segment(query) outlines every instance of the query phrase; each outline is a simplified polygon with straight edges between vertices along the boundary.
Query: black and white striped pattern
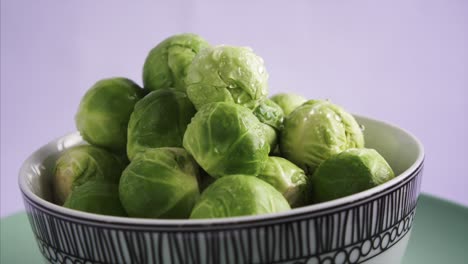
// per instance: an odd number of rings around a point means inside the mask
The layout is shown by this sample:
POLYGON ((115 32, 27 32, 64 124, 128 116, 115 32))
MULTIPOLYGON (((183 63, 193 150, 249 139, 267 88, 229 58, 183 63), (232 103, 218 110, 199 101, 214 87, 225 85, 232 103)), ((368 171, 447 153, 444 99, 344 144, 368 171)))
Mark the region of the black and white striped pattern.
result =
POLYGON ((319 211, 307 212, 261 221, 241 222, 229 225, 217 224, 212 226, 190 225, 180 227, 153 225, 112 224, 72 217, 53 211, 34 202, 24 195, 25 203, 32 229, 42 253, 50 263, 204 263, 208 264, 231 263, 360 263, 378 255, 398 242, 411 229, 420 188, 422 164, 410 177, 378 194, 348 205, 343 205, 319 211))

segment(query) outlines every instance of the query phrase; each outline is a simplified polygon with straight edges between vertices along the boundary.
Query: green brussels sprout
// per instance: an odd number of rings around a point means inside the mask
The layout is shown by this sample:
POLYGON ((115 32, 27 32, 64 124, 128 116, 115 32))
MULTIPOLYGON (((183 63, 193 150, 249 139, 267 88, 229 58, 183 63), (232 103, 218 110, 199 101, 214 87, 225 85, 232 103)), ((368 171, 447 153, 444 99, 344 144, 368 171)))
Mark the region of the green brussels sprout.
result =
POLYGON ((269 184, 255 177, 244 175, 232 175, 218 179, 205 190, 196 204, 190 216, 191 219, 210 218, 219 218, 240 216, 255 215, 279 212, 290 210, 290 206, 282 194, 269 184))
POLYGON ((340 107, 324 100, 310 100, 299 107, 285 118, 283 130, 281 134, 280 145, 280 149, 283 156, 311 174, 319 164, 331 156, 349 148, 359 148, 364 147, 364 137, 361 129, 353 116, 340 107))
POLYGON ((148 148, 169 147, 182 147, 182 141, 186 128, 196 111, 193 105, 190 101, 185 93, 172 89, 160 89, 150 93, 137 103, 129 121, 128 130, 127 155, 131 161, 136 153, 143 151, 148 148))
POLYGON ((77 128, 84 140, 94 145, 106 148, 115 151, 124 152, 127 140, 127 128, 129 119, 135 104, 138 100, 144 96, 144 92, 139 86, 129 79, 123 78, 111 78, 99 81, 86 92, 80 103, 78 111, 75 118, 77 128))
POLYGON ((271 156, 268 159, 265 166, 261 173, 256 177, 267 182, 277 189, 286 199, 292 207, 298 207, 307 204, 307 189, 308 179, 303 170, 284 158, 271 156))
POLYGON ((279 150, 278 149, 278 133, 275 129, 268 125, 262 123, 261 125, 265 135, 266 142, 268 143, 270 151, 268 152, 271 153, 276 153, 275 151, 279 150))
POLYGON ((118 184, 99 181, 89 181, 76 187, 65 202, 64 207, 81 211, 98 214, 117 216, 128 216, 123 208, 119 199, 118 184))
POLYGON ((135 217, 177 219, 178 218, 188 218, 195 203, 199 196, 199 188, 197 180, 198 174, 198 166, 191 156, 183 148, 154 148, 138 153, 124 171, 120 179, 119 192, 122 204, 129 216, 135 217))
POLYGON ((270 146, 270 152, 276 151, 277 147, 278 137, 283 125, 284 115, 283 110, 275 103, 271 99, 266 99, 259 104, 253 111, 254 115, 264 124, 264 128, 266 136, 270 146))
POLYGON ((262 58, 258 56, 249 48, 244 47, 222 46, 218 46, 202 50, 194 59, 188 70, 186 81, 187 85, 187 94, 197 109, 206 104, 214 102, 233 102, 253 109, 259 102, 265 98, 268 92, 268 87, 267 83, 268 77, 262 58))
POLYGON ((143 69, 143 83, 145 88, 152 91, 163 88, 173 87, 179 90, 185 91, 186 89, 185 79, 187 74, 187 67, 191 64, 193 59, 201 50, 210 46, 204 39, 197 35, 186 33, 187 34, 174 35, 164 40, 151 50, 145 61, 143 69))
POLYGON ((302 97, 302 96, 290 93, 281 93, 273 96, 270 99, 282 108, 283 111, 285 116, 289 115, 294 110, 301 105, 307 101, 306 98, 302 97))
POLYGON ((381 155, 373 149, 358 148, 351 148, 331 157, 323 162, 317 169, 313 175, 312 180, 312 195, 314 202, 324 202, 360 192, 376 186, 388 181, 395 177, 393 170, 381 155))
POLYGON ((60 155, 55 164, 52 181, 55 200, 57 204, 63 205, 66 199, 75 187, 79 186, 90 180, 95 180, 108 182, 118 184, 122 172, 126 165, 124 160, 105 150, 94 146, 86 145, 80 145, 68 149, 60 155))
POLYGON ((183 146, 195 159, 202 168, 211 176, 217 178, 227 175, 240 174, 252 175, 255 176, 259 174, 265 163, 268 157, 269 147, 262 125, 249 109, 239 105, 231 103, 220 102, 206 105, 198 111, 187 128, 183 141, 183 146))
POLYGON ((284 113, 281 107, 270 99, 267 99, 263 101, 254 109, 253 113, 259 120, 259 121, 270 126, 278 131, 282 129, 284 117, 284 113))

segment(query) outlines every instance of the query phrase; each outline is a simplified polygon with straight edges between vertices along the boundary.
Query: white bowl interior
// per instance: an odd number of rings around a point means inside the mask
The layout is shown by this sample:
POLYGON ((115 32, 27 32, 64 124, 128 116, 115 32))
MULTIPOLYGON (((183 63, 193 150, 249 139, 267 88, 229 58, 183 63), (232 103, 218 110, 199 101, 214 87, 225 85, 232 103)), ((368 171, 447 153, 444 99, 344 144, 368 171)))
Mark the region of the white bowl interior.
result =
POLYGON ((390 165, 394 171, 395 175, 399 175, 411 167, 418 159, 422 157, 423 153, 422 145, 417 139, 407 132, 393 125, 363 117, 357 116, 356 118, 358 122, 364 126, 365 147, 376 149, 386 160, 390 165))
POLYGON ((86 144, 82 139, 78 131, 55 140, 42 147, 31 155, 24 163, 20 171, 19 177, 20 185, 24 186, 34 194, 43 199, 52 202, 53 198, 52 193, 52 175, 55 165, 55 163, 61 153, 68 148, 79 145, 86 144))
MULTIPOLYGON (((374 148, 386 159, 394 171, 401 178, 408 176, 407 170, 414 169, 422 161, 424 153, 421 143, 413 136, 409 133, 393 125, 383 122, 360 116, 356 116, 357 121, 365 127, 364 134, 367 148, 374 148)), ((33 194, 47 201, 52 201, 51 181, 54 164, 57 158, 62 151, 73 146, 81 144, 85 144, 77 131, 66 136, 62 137, 47 144, 32 154, 24 163, 20 171, 19 180, 20 186, 27 195, 33 194)), ((338 200, 326 202, 330 204, 335 204, 338 200)), ((357 199, 359 194, 354 195, 357 199)), ((400 181, 395 179, 394 183, 400 181)), ((390 182, 386 184, 394 184, 390 182)), ((351 198, 352 196, 345 198, 351 198)), ((46 203, 48 202, 40 201, 46 203)))

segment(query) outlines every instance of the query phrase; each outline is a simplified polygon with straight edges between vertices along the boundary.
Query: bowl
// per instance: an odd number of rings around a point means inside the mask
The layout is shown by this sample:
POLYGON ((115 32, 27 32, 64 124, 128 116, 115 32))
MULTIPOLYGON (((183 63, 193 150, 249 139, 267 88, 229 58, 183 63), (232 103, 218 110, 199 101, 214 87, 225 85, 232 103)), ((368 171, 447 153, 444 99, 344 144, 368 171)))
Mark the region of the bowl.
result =
POLYGON ((420 189, 423 167, 424 153, 422 144, 414 136, 402 129, 387 123, 356 115, 357 121, 365 126, 366 147, 377 149, 391 165, 397 177, 377 187, 349 196, 327 202, 307 206, 280 213, 252 216, 205 220, 171 220, 116 217, 86 213, 65 208, 51 203, 51 171, 58 155, 66 149, 79 144, 85 144, 78 133, 73 133, 52 141, 35 152, 24 162, 19 174, 19 184, 30 223, 39 248, 46 261, 53 263, 203 263, 211 264, 226 263, 328 263, 399 263, 403 255, 410 235, 420 189))

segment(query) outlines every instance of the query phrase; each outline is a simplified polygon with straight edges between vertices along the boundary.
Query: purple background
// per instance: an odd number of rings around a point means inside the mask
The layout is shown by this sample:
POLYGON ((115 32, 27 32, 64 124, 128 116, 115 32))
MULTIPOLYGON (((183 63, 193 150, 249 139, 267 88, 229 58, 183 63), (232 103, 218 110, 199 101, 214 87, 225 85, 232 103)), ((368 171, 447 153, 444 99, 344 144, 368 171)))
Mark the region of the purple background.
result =
POLYGON ((370 1, 245 1, 226 2, 194 0, 179 0, 164 4, 146 0, 133 5, 128 1, 32 1, 4 0, 1 8, 1 216, 7 215, 22 209, 22 202, 17 185, 17 172, 22 162, 31 152, 52 139, 75 130, 73 118, 81 96, 98 79, 114 76, 126 76, 141 84, 141 69, 148 51, 161 40, 175 33, 188 32, 198 33, 213 44, 249 45, 264 59, 270 75, 270 94, 282 91, 296 92, 310 98, 328 98, 352 112, 388 121, 413 132, 426 146, 426 162, 423 191, 468 205, 468 66, 468 0, 370 1))

